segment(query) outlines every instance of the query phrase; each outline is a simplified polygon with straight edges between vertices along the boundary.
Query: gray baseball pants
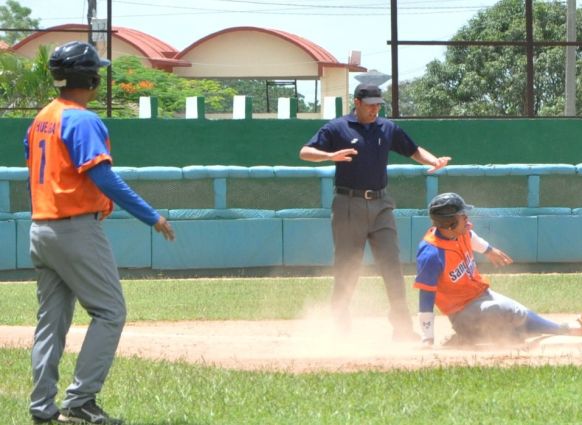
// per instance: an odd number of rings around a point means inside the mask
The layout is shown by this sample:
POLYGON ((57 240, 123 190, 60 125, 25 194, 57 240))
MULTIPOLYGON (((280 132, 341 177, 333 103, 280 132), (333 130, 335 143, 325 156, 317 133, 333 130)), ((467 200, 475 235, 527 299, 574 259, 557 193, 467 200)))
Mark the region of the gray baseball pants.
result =
POLYGON ((76 407, 95 397, 102 387, 112 364, 126 318, 126 307, 116 264, 108 241, 95 214, 86 214, 68 219, 40 221, 33 222, 30 230, 31 258, 38 275, 37 286, 37 295, 39 306, 32 355, 33 390, 31 395, 30 414, 45 419, 58 411, 55 401, 59 376, 58 370, 77 300, 90 316, 91 320, 77 360, 73 381, 67 389, 62 408, 76 407))
POLYGON ((336 194, 332 203, 332 228, 334 243, 334 286, 332 296, 332 310, 337 321, 342 322, 349 316, 349 304, 358 280, 366 242, 369 241, 376 265, 384 282, 390 304, 389 318, 396 332, 412 332, 412 323, 405 296, 405 285, 400 262, 397 229, 393 213, 394 203, 391 197, 386 194, 381 198, 372 200, 340 194, 336 194))
POLYGON ((528 314, 528 309, 520 303, 508 297, 489 289, 479 297, 471 302, 460 311, 449 316, 449 319, 456 333, 469 339, 499 339, 520 337, 525 331, 525 325, 528 314))

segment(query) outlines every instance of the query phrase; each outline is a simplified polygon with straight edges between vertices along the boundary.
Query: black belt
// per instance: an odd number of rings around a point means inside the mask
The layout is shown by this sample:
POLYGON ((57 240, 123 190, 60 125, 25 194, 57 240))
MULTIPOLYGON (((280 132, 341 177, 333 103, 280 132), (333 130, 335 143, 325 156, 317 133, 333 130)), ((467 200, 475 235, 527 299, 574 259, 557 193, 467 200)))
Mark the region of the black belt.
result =
POLYGON ((336 187, 335 190, 336 193, 344 195, 347 195, 351 197, 359 197, 368 200, 378 199, 383 197, 386 192, 386 189, 374 190, 366 190, 352 189, 344 187, 336 187))
POLYGON ((95 212, 96 213, 91 213, 81 214, 76 216, 72 216, 64 217, 56 219, 57 220, 70 220, 74 218, 86 215, 92 215, 94 219, 98 219, 99 215, 99 213, 95 212))

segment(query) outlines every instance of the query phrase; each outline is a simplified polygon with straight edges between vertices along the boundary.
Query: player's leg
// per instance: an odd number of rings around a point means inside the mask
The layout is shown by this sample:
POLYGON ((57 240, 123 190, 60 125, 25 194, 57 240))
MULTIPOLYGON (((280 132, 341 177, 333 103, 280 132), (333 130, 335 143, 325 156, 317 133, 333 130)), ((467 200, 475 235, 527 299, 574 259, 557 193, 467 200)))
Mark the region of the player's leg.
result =
POLYGON ((369 203, 369 240, 376 266, 383 279, 390 304, 389 318, 394 330, 394 339, 404 340, 410 338, 418 341, 418 336, 413 334, 412 320, 407 306, 405 284, 399 257, 400 253, 396 223, 393 213, 394 204, 391 197, 387 196, 383 199, 369 203))
POLYGON ((31 396, 30 412, 32 416, 38 419, 44 419, 53 418, 58 412, 58 408, 55 403, 59 373, 59 363, 63 353, 65 345, 66 335, 70 327, 75 305, 75 297, 59 276, 47 266, 44 260, 47 252, 51 252, 57 242, 54 234, 49 227, 33 223, 31 227, 31 258, 38 275, 37 286, 37 297, 39 305, 37 316, 38 320, 35 332, 31 356, 32 363, 33 385, 31 396))
POLYGON ((367 231, 364 200, 360 198, 354 198, 342 195, 336 195, 332 204, 332 231, 334 243, 334 285, 331 298, 332 313, 337 326, 340 331, 350 331, 350 320, 349 305, 358 280, 362 260, 367 236, 367 231))
MULTIPOLYGON (((455 332, 455 336, 448 345, 469 345, 488 340, 493 335, 500 337, 501 334, 508 334, 506 330, 501 330, 498 328, 507 328, 506 319, 503 314, 500 314, 500 306, 494 299, 491 291, 485 291, 482 295, 472 301, 459 311, 449 315, 448 317, 455 332)), ((522 325, 525 320, 522 318, 522 325)))
POLYGON ((511 340, 523 340, 526 332, 526 324, 528 317, 528 309, 523 305, 517 301, 489 289, 486 294, 486 299, 480 303, 481 314, 480 316, 481 330, 484 337, 493 339, 504 338, 511 340))
POLYGON ((67 389, 63 405, 64 409, 78 407, 93 400, 102 387, 112 364, 125 321, 126 313, 125 303, 115 261, 108 241, 105 236, 100 223, 90 215, 71 219, 60 235, 62 241, 64 254, 53 259, 55 267, 91 317, 91 321, 78 357, 73 382, 67 389))
POLYGON ((559 323, 545 318, 512 299, 496 292, 489 290, 492 299, 482 304, 482 311, 491 315, 491 322, 498 328, 515 328, 518 333, 533 335, 548 334, 555 334, 578 335, 582 334, 579 323, 559 323))

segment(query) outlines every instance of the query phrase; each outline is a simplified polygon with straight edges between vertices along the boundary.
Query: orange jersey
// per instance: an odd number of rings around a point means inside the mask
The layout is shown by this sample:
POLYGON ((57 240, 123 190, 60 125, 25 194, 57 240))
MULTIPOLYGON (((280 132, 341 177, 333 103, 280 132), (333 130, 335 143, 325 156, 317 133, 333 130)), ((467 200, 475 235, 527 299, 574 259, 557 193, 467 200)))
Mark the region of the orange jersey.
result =
POLYGON ((111 213, 113 206, 112 201, 101 192, 85 172, 89 169, 103 161, 111 162, 109 137, 106 127, 96 114, 71 101, 57 98, 40 111, 29 128, 24 142, 27 166, 28 166, 33 220, 45 220, 58 219, 95 212, 101 213, 103 217, 111 213))
POLYGON ((489 286, 477 269, 471 245, 471 239, 472 231, 453 240, 443 239, 436 234, 436 228, 433 227, 426 233, 417 253, 417 274, 414 287, 427 291, 436 292, 435 303, 441 312, 447 316, 461 310, 470 302, 481 295, 489 286))

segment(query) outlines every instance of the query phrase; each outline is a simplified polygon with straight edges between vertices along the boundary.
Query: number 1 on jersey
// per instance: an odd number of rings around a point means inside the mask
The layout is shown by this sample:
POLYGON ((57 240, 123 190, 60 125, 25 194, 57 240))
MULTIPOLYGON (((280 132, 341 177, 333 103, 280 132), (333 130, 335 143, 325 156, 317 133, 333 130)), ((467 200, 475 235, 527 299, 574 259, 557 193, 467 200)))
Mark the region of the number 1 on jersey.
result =
POLYGON ((39 175, 39 184, 43 184, 44 182, 44 175, 46 160, 45 147, 46 149, 46 142, 43 138, 39 143, 39 147, 41 150, 41 157, 39 175))

